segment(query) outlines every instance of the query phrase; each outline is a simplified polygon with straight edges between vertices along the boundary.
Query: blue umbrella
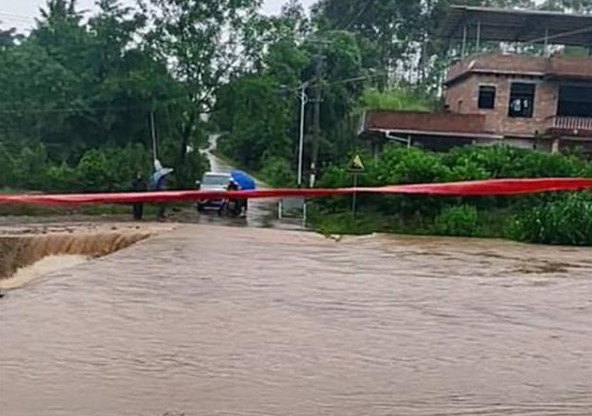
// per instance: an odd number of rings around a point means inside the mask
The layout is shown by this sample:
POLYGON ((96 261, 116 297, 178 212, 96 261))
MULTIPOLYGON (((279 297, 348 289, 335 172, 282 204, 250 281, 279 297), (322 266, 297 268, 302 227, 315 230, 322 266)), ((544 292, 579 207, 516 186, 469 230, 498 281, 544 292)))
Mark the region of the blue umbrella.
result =
POLYGON ((256 181, 251 176, 246 173, 238 170, 231 172, 231 176, 234 181, 239 185, 242 190, 256 190, 256 181))
POLYGON ((162 184, 165 178, 173 172, 173 169, 168 168, 164 168, 155 172, 152 177, 152 183, 155 190, 160 190, 162 186, 162 184))

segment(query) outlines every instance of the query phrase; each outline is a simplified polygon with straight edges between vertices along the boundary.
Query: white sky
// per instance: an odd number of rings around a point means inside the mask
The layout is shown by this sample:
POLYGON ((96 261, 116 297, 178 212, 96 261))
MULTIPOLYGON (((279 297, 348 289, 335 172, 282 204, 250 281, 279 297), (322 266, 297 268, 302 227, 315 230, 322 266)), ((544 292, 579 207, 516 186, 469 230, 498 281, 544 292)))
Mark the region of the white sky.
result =
MULTIPOLYGON (((42 7, 46 4, 46 0, 0 0, 0 20, 2 28, 6 28, 7 26, 16 27, 20 29, 30 28, 34 23, 34 18, 38 16, 40 7, 42 7)), ((282 6, 288 0, 265 0, 264 10, 268 13, 278 13, 282 6)), ((91 10, 96 0, 78 0, 79 8, 85 10, 91 10)), ((303 4, 307 7, 313 4, 314 0, 301 0, 303 4)), ((123 0, 122 3, 135 4, 134 0, 123 0)))

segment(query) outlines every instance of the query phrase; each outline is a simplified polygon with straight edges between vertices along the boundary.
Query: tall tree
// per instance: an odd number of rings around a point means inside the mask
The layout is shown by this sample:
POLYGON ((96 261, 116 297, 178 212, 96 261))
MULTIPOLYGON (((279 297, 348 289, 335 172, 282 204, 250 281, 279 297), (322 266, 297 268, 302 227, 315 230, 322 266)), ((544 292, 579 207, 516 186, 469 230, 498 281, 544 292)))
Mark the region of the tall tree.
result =
POLYGON ((182 120, 177 126, 180 139, 179 158, 181 165, 185 159, 187 147, 199 124, 200 115, 210 111, 214 102, 213 94, 218 85, 235 69, 239 67, 240 61, 239 45, 240 33, 246 23, 252 18, 260 4, 260 0, 149 0, 151 6, 154 30, 151 39, 161 58, 169 63, 173 75, 183 87, 183 102, 182 120))
POLYGON ((541 7, 542 10, 546 10, 561 11, 575 13, 592 13, 592 0, 546 0, 541 7))

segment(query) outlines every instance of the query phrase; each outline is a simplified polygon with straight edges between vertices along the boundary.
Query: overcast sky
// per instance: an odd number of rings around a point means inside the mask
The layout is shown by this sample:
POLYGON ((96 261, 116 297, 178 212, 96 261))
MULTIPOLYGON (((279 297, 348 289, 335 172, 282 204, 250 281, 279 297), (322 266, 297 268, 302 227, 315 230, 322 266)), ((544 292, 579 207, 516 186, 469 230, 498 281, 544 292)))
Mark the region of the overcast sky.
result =
MULTIPOLYGON (((0 21, 3 22, 2 27, 11 26, 17 27, 21 29, 29 27, 34 24, 34 17, 38 16, 39 8, 46 4, 46 0, 0 0, 0 21)), ((267 13, 277 13, 281 7, 287 0, 265 0, 265 6, 264 8, 267 13)), ((80 9, 92 9, 95 0, 78 0, 80 9)), ((302 3, 307 7, 313 3, 313 0, 302 0, 302 3)), ((124 0, 124 2, 131 4, 136 3, 132 0, 124 0)))

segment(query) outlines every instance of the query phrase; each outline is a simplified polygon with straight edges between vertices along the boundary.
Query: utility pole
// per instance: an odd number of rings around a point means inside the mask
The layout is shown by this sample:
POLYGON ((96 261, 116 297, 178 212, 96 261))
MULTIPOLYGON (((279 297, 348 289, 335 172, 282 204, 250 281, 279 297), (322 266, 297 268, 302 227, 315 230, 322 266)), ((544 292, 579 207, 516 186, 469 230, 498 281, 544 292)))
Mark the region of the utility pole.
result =
POLYGON ((308 97, 306 93, 306 90, 310 82, 304 82, 300 87, 300 98, 301 102, 300 121, 299 140, 298 163, 298 188, 302 188, 303 176, 303 168, 304 146, 305 125, 306 105, 308 101, 308 97))
POLYGON ((312 157, 311 162, 310 188, 314 188, 318 170, 318 161, 320 142, 321 131, 320 124, 320 114, 322 98, 323 63, 324 58, 322 50, 323 46, 322 42, 319 42, 318 52, 315 58, 315 90, 314 107, 313 130, 312 157))
POLYGON ((151 136, 152 142, 153 158, 153 162, 156 162, 157 158, 157 141, 156 134, 155 119, 154 104, 150 113, 150 120, 151 136))

